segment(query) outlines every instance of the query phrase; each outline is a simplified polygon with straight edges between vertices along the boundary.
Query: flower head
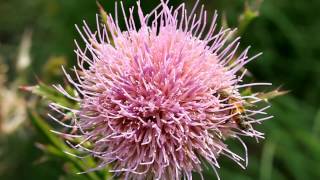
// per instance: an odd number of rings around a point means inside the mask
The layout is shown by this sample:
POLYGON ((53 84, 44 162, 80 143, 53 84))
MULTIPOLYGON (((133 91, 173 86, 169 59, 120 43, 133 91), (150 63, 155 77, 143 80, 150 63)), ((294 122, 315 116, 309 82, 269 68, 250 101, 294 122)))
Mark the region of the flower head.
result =
POLYGON ((97 21, 97 30, 93 33, 85 23, 82 31, 77 27, 85 43, 85 51, 77 45, 78 67, 75 71, 76 80, 66 73, 68 80, 72 83, 79 93, 80 97, 72 97, 60 87, 56 88, 69 97, 79 102, 81 109, 72 109, 56 105, 55 107, 64 108, 74 113, 75 117, 70 125, 65 126, 73 128, 72 137, 76 135, 92 145, 90 149, 83 147, 81 143, 76 146, 100 159, 101 163, 100 168, 110 165, 110 171, 127 179, 181 179, 181 177, 192 178, 192 172, 202 173, 204 161, 210 164, 215 172, 219 165, 217 160, 220 155, 227 156, 243 167, 242 162, 247 159, 232 152, 224 142, 225 138, 234 137, 241 141, 240 135, 261 138, 263 134, 254 130, 251 124, 257 121, 252 116, 265 110, 248 110, 246 103, 251 104, 260 99, 250 96, 242 97, 239 92, 239 88, 256 84, 239 85, 244 73, 238 74, 239 70, 256 56, 251 58, 247 57, 248 47, 243 53, 238 53, 239 38, 229 41, 235 30, 227 29, 218 29, 216 24, 217 14, 212 18, 211 23, 207 22, 207 13, 202 7, 199 15, 194 14, 196 7, 189 14, 183 4, 174 9, 162 1, 154 10, 147 14, 143 13, 138 0, 136 10, 131 8, 127 17, 124 7, 121 3, 126 30, 121 30, 118 23, 118 13, 106 17, 106 24, 101 27, 97 21), (139 21, 135 22, 133 15, 137 12, 139 21))

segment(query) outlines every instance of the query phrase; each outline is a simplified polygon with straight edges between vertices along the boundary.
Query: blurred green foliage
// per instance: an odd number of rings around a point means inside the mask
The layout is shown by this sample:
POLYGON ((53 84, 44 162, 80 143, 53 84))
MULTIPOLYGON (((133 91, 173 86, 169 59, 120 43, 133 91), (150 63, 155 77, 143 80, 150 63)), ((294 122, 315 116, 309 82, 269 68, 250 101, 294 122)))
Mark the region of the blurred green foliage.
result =
MULTIPOLYGON (((303 1, 299 0, 247 0, 247 7, 244 0, 222 0, 208 1, 202 0, 211 14, 216 10, 226 15, 226 23, 231 27, 239 26, 242 39, 242 48, 252 44, 252 54, 263 51, 263 55, 256 61, 249 64, 249 70, 257 81, 263 81, 272 82, 276 88, 282 84, 284 89, 292 90, 289 94, 271 101, 272 107, 268 112, 276 117, 257 128, 266 133, 266 139, 257 143, 251 139, 244 138, 249 147, 249 165, 247 170, 243 170, 230 160, 221 157, 221 168, 219 172, 222 179, 232 179, 236 180, 253 179, 267 180, 276 179, 320 179, 320 79, 320 15, 319 11, 320 1, 316 0, 303 1)), ((0 61, 8 66, 6 86, 18 89, 12 85, 18 82, 22 85, 36 83, 36 77, 47 84, 63 82, 62 73, 59 69, 59 65, 67 65, 71 66, 75 64, 74 46, 73 39, 81 39, 75 29, 73 24, 81 24, 84 18, 93 28, 95 24, 95 14, 99 12, 95 0, 30 0, 26 1, 16 0, 0 0, 0 61), (25 31, 32 31, 31 66, 21 74, 15 67, 20 42, 25 31), (18 80, 19 76, 23 76, 23 80, 18 80)), ((0 179, 8 180, 21 179, 86 179, 91 177, 75 174, 81 169, 64 162, 73 162, 72 157, 68 160, 49 154, 45 154, 40 149, 51 147, 46 145, 52 140, 46 138, 51 137, 58 141, 56 138, 37 130, 37 124, 46 123, 47 113, 45 102, 36 102, 32 105, 37 107, 40 117, 29 110, 27 121, 12 134, 0 134, 0 179), (43 143, 40 148, 38 143, 43 143)), ((107 12, 114 13, 114 0, 101 0, 100 2, 107 12)), ((148 3, 142 3, 144 10, 149 11, 159 2, 149 0, 148 3)), ((206 179, 211 179, 215 178, 213 171, 205 171, 206 179)), ((171 0, 172 5, 177 5, 183 1, 171 0)), ((132 5, 134 1, 125 1, 126 6, 132 5)), ((235 151, 241 154, 242 150, 235 147, 235 151)), ((56 126, 51 121, 47 126, 56 126)), ((29 102, 34 100, 27 94, 29 102)), ((193 1, 188 0, 189 8, 193 1)))

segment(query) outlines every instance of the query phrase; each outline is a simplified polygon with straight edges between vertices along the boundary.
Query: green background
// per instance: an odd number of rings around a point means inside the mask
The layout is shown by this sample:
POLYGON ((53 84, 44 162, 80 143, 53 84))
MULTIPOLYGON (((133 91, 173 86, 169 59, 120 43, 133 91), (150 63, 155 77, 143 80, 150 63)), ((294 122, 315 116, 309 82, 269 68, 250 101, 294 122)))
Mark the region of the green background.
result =
MULTIPOLYGON (((264 180, 277 179, 320 179, 320 46, 320 0, 265 0, 260 6, 260 15, 250 23, 242 35, 242 48, 252 44, 251 56, 260 51, 264 53, 257 61, 254 61, 247 67, 257 81, 272 82, 274 88, 282 85, 283 89, 290 90, 290 94, 271 100, 273 107, 267 111, 276 117, 268 121, 258 128, 266 134, 266 138, 257 144, 253 139, 243 138, 249 147, 249 165, 247 170, 243 170, 230 160, 224 158, 220 159, 221 169, 218 170, 222 179, 259 179, 264 180)), ((81 24, 84 18, 93 28, 95 24, 95 14, 99 12, 95 0, 0 0, 0 56, 2 61, 9 66, 7 86, 18 77, 13 69, 20 41, 23 33, 27 30, 32 31, 32 46, 31 50, 32 64, 23 75, 25 79, 22 84, 36 84, 36 75, 47 84, 57 83, 63 80, 59 65, 46 64, 50 59, 59 58, 66 61, 69 66, 75 65, 74 45, 73 40, 80 38, 74 27, 74 24, 81 24), (56 68, 46 68, 52 65, 56 68)), ((23 126, 10 135, 0 135, 0 180, 27 179, 33 180, 40 179, 52 180, 59 179, 84 179, 82 176, 69 173, 62 160, 44 156, 41 150, 35 147, 35 142, 41 142, 42 140, 27 118, 23 126)), ((238 17, 243 11, 245 1, 239 0, 202 0, 207 10, 212 13, 216 9, 227 16, 229 26, 234 27, 238 26, 238 17)), ((142 0, 143 10, 148 11, 157 5, 158 1, 142 0)), ((100 0, 107 12, 113 13, 114 0, 100 0)), ((213 171, 205 171, 206 179, 216 179, 213 171)), ((127 7, 133 4, 133 1, 124 1, 127 7)), ((183 2, 171 0, 172 6, 183 2)), ((45 107, 39 107, 37 111, 45 111, 45 107)), ((20 92, 22 96, 30 96, 20 92)))

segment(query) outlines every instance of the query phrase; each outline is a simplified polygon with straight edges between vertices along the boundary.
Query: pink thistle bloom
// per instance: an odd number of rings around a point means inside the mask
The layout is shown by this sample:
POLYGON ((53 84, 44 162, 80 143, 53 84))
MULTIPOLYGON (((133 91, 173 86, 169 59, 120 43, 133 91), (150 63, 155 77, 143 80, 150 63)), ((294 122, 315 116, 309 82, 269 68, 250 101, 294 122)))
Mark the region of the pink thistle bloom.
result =
POLYGON ((51 107, 61 113, 61 108, 73 113, 75 117, 69 125, 59 120, 59 123, 72 129, 69 134, 63 133, 68 138, 83 138, 82 142, 73 146, 100 159, 101 163, 96 169, 101 169, 109 165, 116 176, 121 176, 125 179, 179 179, 184 178, 191 180, 193 171, 202 175, 204 161, 210 165, 218 176, 216 169, 220 167, 218 161, 219 156, 223 155, 228 157, 244 168, 247 164, 247 148, 239 136, 249 136, 257 139, 263 138, 263 134, 253 129, 252 123, 258 123, 269 118, 254 119, 255 114, 265 114, 265 108, 249 110, 245 103, 252 104, 262 100, 254 96, 241 96, 239 92, 240 88, 257 85, 265 85, 269 83, 240 84, 245 73, 238 73, 241 68, 260 54, 250 58, 247 55, 249 48, 245 49, 242 53, 238 53, 239 37, 232 41, 228 41, 235 31, 228 29, 218 29, 216 24, 217 14, 212 18, 211 23, 207 23, 207 13, 202 6, 199 14, 195 14, 196 4, 190 14, 183 4, 174 9, 162 1, 154 10, 147 14, 143 13, 138 0, 137 5, 137 11, 131 8, 127 17, 121 2, 122 12, 127 29, 123 32, 118 25, 118 11, 115 16, 107 15, 107 25, 100 26, 97 18, 97 29, 94 33, 89 29, 85 22, 82 30, 77 27, 85 43, 85 51, 77 45, 75 52, 78 57, 78 68, 75 68, 75 79, 66 73, 66 77, 79 93, 79 97, 72 97, 60 86, 55 86, 59 91, 80 104, 80 109, 73 109, 52 103, 51 107), (232 152, 224 142, 228 138, 233 138, 239 140, 245 148, 245 158, 232 152), (137 12, 139 21, 135 23, 133 15, 137 12), (85 142, 91 143, 91 148, 83 147, 85 142))

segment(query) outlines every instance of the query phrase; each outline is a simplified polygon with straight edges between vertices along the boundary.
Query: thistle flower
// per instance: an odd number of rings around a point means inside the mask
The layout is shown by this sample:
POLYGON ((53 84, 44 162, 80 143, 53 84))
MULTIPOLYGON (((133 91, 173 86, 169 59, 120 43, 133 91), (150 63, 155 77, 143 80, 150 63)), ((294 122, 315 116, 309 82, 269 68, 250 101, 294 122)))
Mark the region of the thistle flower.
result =
POLYGON ((240 136, 248 136, 256 138, 263 138, 263 134, 253 129, 252 124, 270 118, 254 119, 254 114, 264 114, 265 108, 253 110, 251 105, 261 100, 254 96, 241 96, 239 89, 245 87, 257 85, 265 85, 269 83, 241 84, 244 73, 238 73, 247 63, 256 58, 259 54, 250 58, 247 55, 249 48, 245 49, 242 53, 238 53, 239 38, 229 41, 235 30, 226 29, 222 28, 218 30, 216 25, 217 13, 213 16, 211 23, 207 23, 207 13, 202 6, 199 14, 195 14, 198 1, 189 14, 183 4, 175 8, 169 7, 167 2, 162 1, 154 10, 147 14, 142 11, 138 0, 136 12, 132 6, 128 16, 121 2, 121 7, 126 27, 126 31, 120 30, 116 3, 115 17, 107 15, 106 24, 101 26, 97 16, 97 30, 92 32, 85 22, 81 30, 77 27, 85 43, 84 51, 76 42, 76 50, 78 67, 74 69, 76 79, 65 72, 67 78, 80 95, 76 98, 69 94, 60 86, 55 86, 59 91, 80 104, 79 110, 52 103, 51 107, 61 113, 61 109, 74 114, 71 124, 59 121, 60 124, 72 129, 69 133, 61 133, 67 138, 82 138, 82 143, 70 145, 99 159, 101 163, 96 169, 101 169, 109 165, 111 172, 126 179, 180 179, 184 177, 188 180, 192 179, 192 172, 202 173, 204 161, 217 173, 216 168, 220 167, 217 159, 222 155, 227 156, 244 168, 247 164, 247 152, 244 158, 232 152, 224 142, 228 138, 238 139, 247 150, 240 136), (139 21, 135 23, 134 16, 137 11, 139 21), (89 148, 83 144, 90 144, 89 148))

